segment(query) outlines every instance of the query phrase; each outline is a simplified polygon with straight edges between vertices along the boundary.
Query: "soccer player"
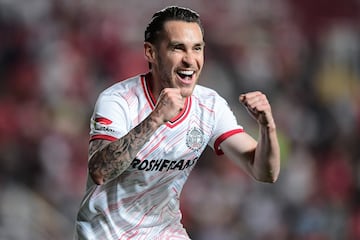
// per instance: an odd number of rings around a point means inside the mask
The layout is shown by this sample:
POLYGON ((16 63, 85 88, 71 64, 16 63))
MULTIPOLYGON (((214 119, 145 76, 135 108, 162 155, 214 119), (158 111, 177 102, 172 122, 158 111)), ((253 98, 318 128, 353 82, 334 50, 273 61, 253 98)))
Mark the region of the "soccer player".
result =
POLYGON ((276 129, 269 102, 264 94, 258 91, 241 94, 239 99, 259 125, 259 136, 257 141, 245 132, 228 106, 226 101, 213 90, 197 84, 204 62, 204 31, 198 14, 190 9, 172 6, 154 14, 145 31, 144 52, 150 68, 148 73, 138 75, 115 84, 102 92, 99 96, 91 120, 87 188, 77 216, 75 239, 190 239, 181 223, 181 213, 179 209, 180 193, 184 184, 206 146, 212 147, 216 154, 224 154, 241 165, 248 174, 258 181, 274 183, 278 177, 280 167, 279 150, 276 129))

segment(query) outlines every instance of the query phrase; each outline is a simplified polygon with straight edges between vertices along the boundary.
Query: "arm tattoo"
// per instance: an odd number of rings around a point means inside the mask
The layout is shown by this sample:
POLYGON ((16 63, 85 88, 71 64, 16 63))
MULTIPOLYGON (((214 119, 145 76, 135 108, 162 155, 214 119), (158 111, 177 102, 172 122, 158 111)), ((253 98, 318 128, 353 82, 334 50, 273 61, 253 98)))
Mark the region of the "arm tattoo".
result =
POLYGON ((137 126, 131 130, 123 137, 113 142, 102 140, 96 140, 90 143, 89 148, 89 174, 101 175, 103 182, 107 181, 119 175, 127 169, 139 151, 150 138, 157 128, 151 118, 147 118, 137 126))

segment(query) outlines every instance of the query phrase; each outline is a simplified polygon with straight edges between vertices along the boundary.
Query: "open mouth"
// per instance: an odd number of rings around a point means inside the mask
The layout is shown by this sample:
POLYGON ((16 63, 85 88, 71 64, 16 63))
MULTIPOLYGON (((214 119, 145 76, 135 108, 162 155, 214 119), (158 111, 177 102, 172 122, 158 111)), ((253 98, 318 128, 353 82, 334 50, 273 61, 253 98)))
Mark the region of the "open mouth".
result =
POLYGON ((182 71, 177 71, 177 75, 181 78, 181 80, 185 81, 189 81, 193 79, 192 78, 194 75, 195 71, 189 70, 180 70, 182 71))

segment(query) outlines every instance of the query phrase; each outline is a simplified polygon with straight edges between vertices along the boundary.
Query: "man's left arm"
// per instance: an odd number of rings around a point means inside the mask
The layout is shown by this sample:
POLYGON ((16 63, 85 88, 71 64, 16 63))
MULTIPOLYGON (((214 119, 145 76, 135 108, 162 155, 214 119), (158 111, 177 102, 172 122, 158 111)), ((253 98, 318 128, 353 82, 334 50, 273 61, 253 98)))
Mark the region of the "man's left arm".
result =
POLYGON ((276 130, 276 126, 272 114, 270 105, 265 95, 260 92, 249 92, 251 93, 242 94, 239 99, 241 103, 245 106, 250 115, 256 120, 259 126, 259 136, 257 141, 245 132, 236 134, 223 141, 220 146, 225 155, 236 162, 240 164, 243 169, 257 180, 263 182, 268 182, 272 183, 276 181, 279 175, 280 169, 280 150, 276 130))

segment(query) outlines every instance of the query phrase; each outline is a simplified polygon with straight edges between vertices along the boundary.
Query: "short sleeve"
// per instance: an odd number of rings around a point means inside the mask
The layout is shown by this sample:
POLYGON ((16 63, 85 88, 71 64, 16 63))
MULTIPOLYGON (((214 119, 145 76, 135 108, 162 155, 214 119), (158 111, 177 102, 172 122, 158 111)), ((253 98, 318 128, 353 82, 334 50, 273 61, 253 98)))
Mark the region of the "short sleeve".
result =
POLYGON ((127 133, 129 127, 127 117, 129 112, 127 103, 121 96, 108 94, 100 94, 95 105, 90 124, 90 141, 96 139, 101 139, 113 141, 121 137, 127 133))
POLYGON ((222 150, 220 149, 220 145, 224 140, 233 135, 244 131, 242 126, 238 124, 237 120, 233 112, 230 108, 227 102, 223 98, 219 96, 216 103, 215 112, 215 123, 213 135, 210 140, 209 144, 214 150, 217 155, 223 154, 222 150))

